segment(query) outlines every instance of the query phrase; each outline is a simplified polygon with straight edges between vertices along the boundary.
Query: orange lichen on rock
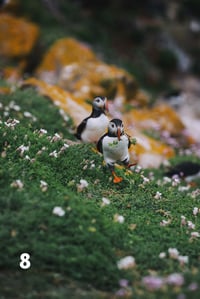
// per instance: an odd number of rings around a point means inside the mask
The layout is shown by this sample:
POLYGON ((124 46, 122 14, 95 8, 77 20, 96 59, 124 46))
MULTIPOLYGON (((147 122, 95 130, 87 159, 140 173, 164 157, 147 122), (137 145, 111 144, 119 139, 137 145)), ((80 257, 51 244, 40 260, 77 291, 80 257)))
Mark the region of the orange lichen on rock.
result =
POLYGON ((106 96, 113 99, 117 97, 122 97, 122 104, 126 101, 128 97, 134 97, 137 89, 137 85, 133 77, 123 70, 112 65, 108 65, 104 63, 100 62, 82 62, 80 63, 74 63, 64 67, 61 72, 57 84, 66 90, 70 90, 73 94, 79 98, 92 98, 98 95, 106 96))
POLYGON ((11 93, 11 88, 6 86, 1 86, 0 89, 0 94, 7 94, 11 93))
POLYGON ((32 50, 35 45, 39 35, 39 29, 36 25, 21 18, 17 18, 8 14, 1 13, 0 18, 0 45, 1 43, 0 51, 0 55, 6 57, 10 58, 23 57, 28 55, 32 50))
MULTIPOLYGON (((72 38, 65 38, 57 41, 47 52, 44 56, 43 60, 35 72, 36 77, 48 83, 55 84, 61 87, 65 90, 72 92, 75 97, 85 99, 92 98, 98 95, 106 96, 113 99, 120 99, 122 105, 128 100, 134 99, 136 101, 141 98, 141 94, 138 93, 138 85, 134 77, 126 71, 113 65, 109 65, 99 60, 91 49, 84 44, 72 38)), ((145 100, 143 96, 142 101, 145 100)))
POLYGON ((145 130, 146 129, 152 129, 164 131, 168 131, 170 134, 175 135, 180 134, 185 128, 184 124, 183 123, 178 115, 170 106, 164 104, 151 108, 137 109, 133 109, 130 111, 124 114, 124 117, 126 121, 127 126, 136 126, 137 128, 145 130))
POLYGON ((36 88, 40 94, 41 94, 47 97, 52 100, 55 104, 67 112, 72 118, 76 126, 77 125, 78 125, 83 118, 86 117, 91 110, 91 106, 85 102, 79 101, 76 99, 74 97, 70 92, 65 91, 61 88, 60 87, 48 84, 43 81, 39 80, 35 78, 29 78, 22 83, 22 87, 31 86, 36 88))
POLYGON ((78 63, 88 61, 86 62, 93 61, 97 61, 97 59, 95 55, 89 47, 85 44, 80 42, 75 39, 71 38, 64 38, 56 41, 50 48, 47 52, 42 61, 36 72, 36 75, 40 76, 39 75, 44 72, 53 71, 57 72, 59 70, 64 66, 74 63, 78 63))
POLYGON ((19 67, 14 67, 8 66, 2 69, 2 78, 9 82, 15 83, 19 81, 22 78, 23 74, 23 66, 20 62, 18 66, 19 67))
POLYGON ((130 151, 131 162, 132 161, 138 161, 138 162, 141 166, 145 168, 148 167, 157 167, 166 160, 174 156, 175 152, 173 148, 158 140, 156 140, 150 137, 145 135, 138 130, 137 129, 133 129, 131 130, 127 133, 136 138, 136 144, 131 146, 130 151))

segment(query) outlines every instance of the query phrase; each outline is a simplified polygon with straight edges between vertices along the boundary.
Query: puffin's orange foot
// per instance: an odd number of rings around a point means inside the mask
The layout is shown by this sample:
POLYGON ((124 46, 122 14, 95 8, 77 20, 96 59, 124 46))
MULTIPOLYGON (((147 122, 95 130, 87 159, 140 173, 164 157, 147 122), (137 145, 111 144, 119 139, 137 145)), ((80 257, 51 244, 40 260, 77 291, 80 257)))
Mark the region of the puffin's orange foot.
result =
POLYGON ((114 183, 120 183, 123 179, 123 178, 115 176, 113 180, 114 183))
POLYGON ((117 176, 113 170, 112 172, 113 178, 113 182, 116 183, 120 183, 123 179, 122 178, 117 176))

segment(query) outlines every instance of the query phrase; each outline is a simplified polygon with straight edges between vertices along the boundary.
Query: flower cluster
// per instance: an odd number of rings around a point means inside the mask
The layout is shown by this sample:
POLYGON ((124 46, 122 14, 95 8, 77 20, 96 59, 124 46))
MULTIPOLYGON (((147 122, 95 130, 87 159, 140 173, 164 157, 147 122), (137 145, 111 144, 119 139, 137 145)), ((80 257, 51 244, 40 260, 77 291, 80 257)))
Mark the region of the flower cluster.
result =
POLYGON ((132 256, 127 256, 121 259, 117 262, 117 266, 119 270, 125 270, 129 269, 134 268, 136 264, 135 263, 135 258, 132 256))
POLYGON ((60 216, 58 217, 63 217, 65 214, 65 212, 63 208, 59 206, 55 206, 53 209, 52 213, 55 215, 60 216))
POLYGON ((185 281, 183 275, 179 273, 173 273, 165 277, 158 276, 152 275, 147 276, 143 277, 142 282, 142 283, 147 289, 151 291, 158 290, 168 285, 177 287, 181 287, 184 283, 185 281))
MULTIPOLYGON (((181 226, 188 228, 190 230, 194 230, 196 227, 195 222, 194 224, 191 220, 187 220, 185 216, 183 215, 181 215, 181 226)), ((197 231, 193 231, 190 233, 190 237, 189 241, 191 241, 195 239, 200 237, 200 233, 197 231)), ((200 209, 198 207, 194 207, 192 211, 193 216, 198 217, 196 216, 200 213, 200 209)))
MULTIPOLYGON (((185 266, 183 265, 188 264, 189 260, 189 257, 187 256, 180 255, 179 250, 178 252, 177 248, 168 248, 168 254, 169 258, 173 260, 177 260, 179 262, 180 266, 185 266)), ((165 252, 161 252, 159 255, 159 258, 164 259, 162 258, 166 258, 167 254, 165 252)))
POLYGON ((82 192, 85 188, 87 188, 89 184, 88 183, 86 180, 82 179, 81 179, 79 184, 77 184, 77 190, 78 192, 82 192))
POLYGON ((13 129, 17 126, 16 125, 20 123, 20 121, 15 119, 9 119, 5 122, 4 123, 5 125, 10 128, 13 129))

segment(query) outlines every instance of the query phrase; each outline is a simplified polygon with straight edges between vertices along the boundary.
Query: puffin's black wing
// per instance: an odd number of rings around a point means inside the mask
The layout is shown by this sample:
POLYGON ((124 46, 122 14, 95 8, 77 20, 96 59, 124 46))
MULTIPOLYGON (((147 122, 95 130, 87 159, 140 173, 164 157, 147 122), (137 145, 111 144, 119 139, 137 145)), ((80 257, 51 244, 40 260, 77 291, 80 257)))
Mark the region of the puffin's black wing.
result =
POLYGON ((78 126, 75 134, 74 134, 76 138, 80 139, 81 141, 81 135, 84 130, 85 129, 88 118, 85 118, 78 126))
POLYGON ((103 153, 103 138, 108 135, 107 134, 106 132, 103 136, 101 136, 97 143, 97 150, 102 153, 103 153))
POLYGON ((131 141, 129 136, 127 134, 128 138, 128 147, 129 149, 131 145, 131 141))
POLYGON ((130 148, 131 144, 131 139, 130 138, 131 136, 127 134, 124 134, 127 136, 128 140, 128 148, 130 148))

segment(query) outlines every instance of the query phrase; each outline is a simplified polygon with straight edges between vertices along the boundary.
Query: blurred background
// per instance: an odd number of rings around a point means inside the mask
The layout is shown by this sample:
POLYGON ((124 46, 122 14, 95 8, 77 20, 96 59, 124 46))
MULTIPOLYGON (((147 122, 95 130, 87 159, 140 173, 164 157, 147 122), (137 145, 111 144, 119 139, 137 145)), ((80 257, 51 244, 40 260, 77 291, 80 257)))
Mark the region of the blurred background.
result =
MULTIPOLYGON (((200 108, 199 104, 200 88, 200 0, 185 0, 181 1, 167 0, 147 0, 143 1, 111 0, 92 1, 88 0, 75 0, 71 1, 61 0, 40 0, 36 1, 16 0, 2 0, 0 12, 0 57, 1 79, 10 82, 18 83, 28 78, 33 77, 48 83, 56 85, 69 92, 78 101, 82 100, 82 106, 98 94, 106 96, 114 102, 111 108, 111 116, 124 116, 125 124, 131 131, 133 127, 138 128, 147 135, 160 140, 175 148, 179 145, 186 146, 200 142, 200 108), (144 110, 137 113, 134 109, 139 108, 151 109, 161 104, 167 104, 172 110, 165 106, 155 110, 144 110)), ((89 110, 88 106, 84 113, 74 117, 68 109, 64 107, 72 117, 76 126, 89 110)), ((171 150, 162 148, 162 153, 171 150)), ((159 146, 150 144, 155 150, 159 146)), ((144 160, 142 164, 146 166, 144 160)))
POLYGON ((200 76, 200 4, 198 0, 186 0, 180 1, 168 0, 147 0, 139 2, 138 1, 118 0, 97 1, 81 0, 68 1, 64 0, 40 0, 36 1, 16 0, 1 0, 1 13, 7 12, 24 17, 40 26, 40 32, 41 36, 39 44, 41 50, 34 54, 34 61, 30 62, 28 71, 32 71, 40 59, 45 47, 49 47, 52 43, 60 37, 68 36, 72 36, 90 44, 104 60, 125 67, 128 71, 132 72, 145 87, 156 90, 166 88, 168 88, 169 82, 178 76, 192 74, 196 76, 200 76))

